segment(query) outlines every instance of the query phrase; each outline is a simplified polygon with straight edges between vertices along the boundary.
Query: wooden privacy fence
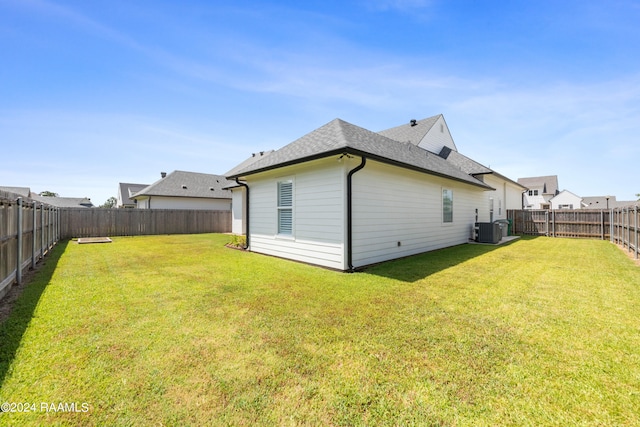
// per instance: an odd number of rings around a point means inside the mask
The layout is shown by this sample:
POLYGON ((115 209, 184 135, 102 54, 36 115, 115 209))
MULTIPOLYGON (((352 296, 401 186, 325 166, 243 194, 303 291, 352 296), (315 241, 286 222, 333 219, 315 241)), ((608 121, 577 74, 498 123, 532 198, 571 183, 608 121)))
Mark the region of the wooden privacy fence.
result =
POLYGON ((231 211, 203 210, 144 209, 61 208, 60 212, 61 234, 62 238, 92 237, 105 236, 122 236, 174 234, 223 233, 231 231, 231 211))
POLYGON ((639 256, 640 218, 640 206, 627 207, 603 210, 507 210, 507 217, 512 223, 512 230, 513 234, 543 235, 551 237, 593 238, 611 241, 622 246, 635 253, 636 260, 639 256))
POLYGON ((58 241, 60 236, 59 219, 59 209, 33 201, 25 201, 21 198, 10 199, 3 194, 0 198, 0 299, 6 294, 13 283, 22 283, 22 277, 25 270, 34 267, 53 247, 58 241))

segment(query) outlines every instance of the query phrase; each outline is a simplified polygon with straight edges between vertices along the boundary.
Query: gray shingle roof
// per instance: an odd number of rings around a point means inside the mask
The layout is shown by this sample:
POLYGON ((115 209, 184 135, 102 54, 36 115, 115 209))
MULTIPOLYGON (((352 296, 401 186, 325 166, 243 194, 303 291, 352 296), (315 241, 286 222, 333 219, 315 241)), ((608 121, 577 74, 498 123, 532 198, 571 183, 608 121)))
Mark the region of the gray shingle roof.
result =
POLYGON ((120 197, 121 195, 123 205, 132 205, 135 203, 129 198, 134 194, 140 191, 149 186, 148 184, 121 183, 119 183, 120 197))
POLYGON ((15 195, 16 195, 27 198, 30 197, 31 192, 29 187, 18 187, 4 186, 0 186, 0 191, 11 193, 15 195))
POLYGON ((527 188, 542 188, 544 194, 550 194, 555 195, 559 193, 558 184, 558 178, 556 174, 551 176, 530 177, 524 178, 518 178, 517 182, 523 186, 527 188))
POLYGON ((378 132, 379 134, 391 139, 398 141, 411 143, 415 145, 418 145, 429 131, 435 124, 442 115, 441 114, 420 120, 416 120, 416 125, 413 126, 409 123, 399 126, 378 132))
POLYGON ((175 171, 131 196, 132 199, 142 196, 158 196, 185 197, 227 199, 231 199, 231 192, 223 188, 235 183, 232 181, 228 181, 224 176, 200 173, 181 171, 175 171))
POLYGON ((31 198, 36 201, 56 207, 86 208, 90 208, 94 207, 94 206, 90 199, 85 197, 83 198, 59 197, 41 196, 32 194, 31 198))
POLYGON ((365 155, 375 160, 431 174, 445 177, 490 189, 487 185, 467 174, 444 159, 411 143, 395 141, 379 134, 338 119, 334 120, 272 153, 252 163, 243 169, 235 168, 225 175, 230 178, 240 177, 307 161, 344 153, 359 155, 365 155))
POLYGON ((486 167, 479 163, 447 147, 443 147, 440 156, 444 158, 459 168, 466 173, 471 175, 494 173, 491 169, 486 167))

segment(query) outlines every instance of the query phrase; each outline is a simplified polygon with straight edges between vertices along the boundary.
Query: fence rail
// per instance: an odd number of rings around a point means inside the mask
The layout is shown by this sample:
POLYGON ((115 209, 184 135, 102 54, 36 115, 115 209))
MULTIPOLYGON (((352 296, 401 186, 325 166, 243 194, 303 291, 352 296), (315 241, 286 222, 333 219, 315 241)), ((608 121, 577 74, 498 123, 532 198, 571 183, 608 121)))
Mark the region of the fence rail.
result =
POLYGON ((195 210, 163 210, 80 208, 58 208, 28 199, 24 199, 13 193, 0 192, 0 299, 4 296, 14 283, 22 284, 22 276, 27 269, 32 268, 49 252, 59 240, 80 237, 101 237, 164 234, 177 234, 220 233, 231 231, 231 211, 195 210))
POLYGON ((639 255, 640 219, 640 206, 621 207, 608 210, 507 210, 507 218, 512 221, 513 234, 543 235, 552 237, 594 238, 611 241, 624 247, 638 259, 639 255))

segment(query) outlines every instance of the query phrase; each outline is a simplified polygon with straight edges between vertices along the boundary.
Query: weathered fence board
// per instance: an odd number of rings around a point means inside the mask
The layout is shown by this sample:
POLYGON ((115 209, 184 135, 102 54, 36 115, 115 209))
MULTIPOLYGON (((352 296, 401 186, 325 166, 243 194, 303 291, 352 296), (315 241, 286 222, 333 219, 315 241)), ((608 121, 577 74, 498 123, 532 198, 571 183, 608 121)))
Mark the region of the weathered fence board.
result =
POLYGON ((30 200, 25 201, 20 197, 11 197, 10 193, 1 193, 0 198, 0 298, 6 294, 13 283, 21 283, 23 273, 26 269, 34 267, 39 260, 47 254, 59 239, 57 228, 57 209, 30 200))
POLYGON ((60 213, 61 238, 95 237, 102 236, 124 236, 170 234, 224 233, 231 231, 231 211, 154 209, 109 209, 97 208, 93 209, 81 208, 61 208, 60 213))

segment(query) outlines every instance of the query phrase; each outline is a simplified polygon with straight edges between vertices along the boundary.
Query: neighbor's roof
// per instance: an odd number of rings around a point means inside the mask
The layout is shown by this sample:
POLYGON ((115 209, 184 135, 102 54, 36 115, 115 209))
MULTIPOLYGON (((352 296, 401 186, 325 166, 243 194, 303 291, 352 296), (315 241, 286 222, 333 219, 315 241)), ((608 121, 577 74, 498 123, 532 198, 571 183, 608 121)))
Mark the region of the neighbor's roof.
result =
POLYGON ((442 116, 441 114, 420 120, 416 120, 416 124, 412 126, 411 122, 403 125, 377 132, 377 133, 393 140, 412 143, 414 145, 418 145, 435 124, 442 116))
POLYGON ((4 186, 0 186, 0 191, 11 193, 22 197, 30 197, 31 192, 29 187, 18 187, 4 186))
POLYGON ((207 198, 214 198, 231 199, 231 193, 224 188, 234 183, 227 180, 224 176, 200 173, 181 171, 175 171, 131 196, 132 200, 141 196, 159 196, 182 197, 207 198))
POLYGON ((36 201, 56 207, 86 208, 90 208, 94 207, 94 206, 90 199, 86 197, 82 198, 62 197, 32 195, 31 198, 36 201))
POLYGON ((382 135, 354 125, 339 119, 335 119, 325 125, 272 153, 254 162, 242 169, 236 168, 226 174, 228 178, 236 178, 308 161, 345 153, 368 157, 374 160, 456 180, 487 189, 493 188, 472 177, 437 155, 429 152, 409 142, 401 142, 390 139, 382 135))
POLYGON ((133 200, 130 199, 130 197, 140 191, 149 186, 148 184, 121 183, 119 183, 120 195, 122 198, 122 204, 134 204, 133 200))
POLYGON ((530 177, 524 178, 519 178, 517 181, 518 183, 527 188, 542 188, 544 194, 552 194, 554 195, 558 193, 558 178, 556 174, 551 176, 530 177))

